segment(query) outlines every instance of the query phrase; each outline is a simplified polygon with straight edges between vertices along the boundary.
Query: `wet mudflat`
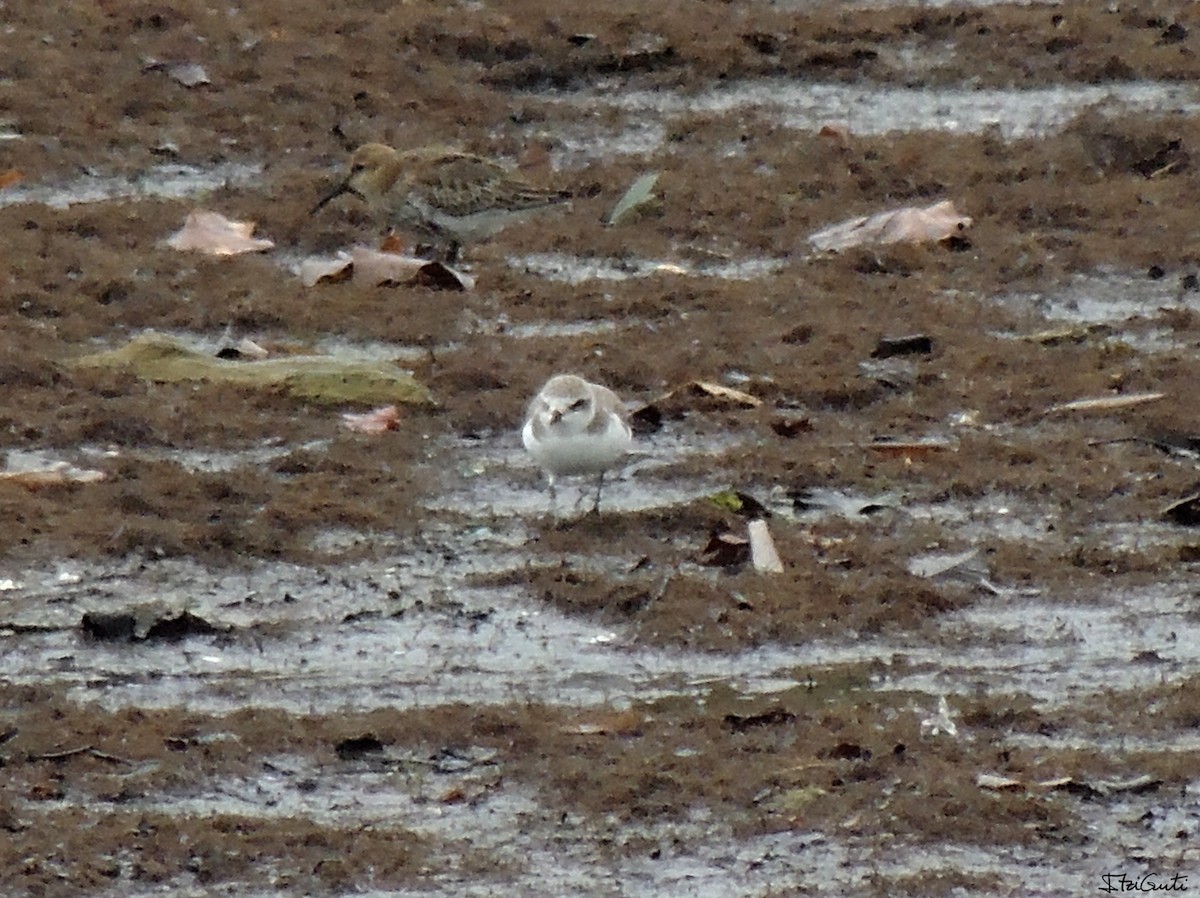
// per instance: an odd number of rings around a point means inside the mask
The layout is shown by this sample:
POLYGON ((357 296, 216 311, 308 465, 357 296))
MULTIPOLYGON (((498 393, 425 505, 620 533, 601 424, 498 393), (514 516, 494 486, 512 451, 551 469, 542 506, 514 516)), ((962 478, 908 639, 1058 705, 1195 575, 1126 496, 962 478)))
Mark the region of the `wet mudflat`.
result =
POLYGON ((1187 3, 857 7, 840 4, 399 5, 262 4, 218 9, 182 2, 7 9, 0 141, 0 223, 6 236, 0 365, 6 470, 81 474, 0 479, 0 715, 0 891, 7 895, 419 894, 984 895, 1091 894, 1108 874, 1199 877, 1200 535, 1185 500, 1200 482, 1200 262, 1189 243, 1197 228, 1197 12, 1187 3), (297 260, 379 240, 382 229, 350 200, 307 214, 344 164, 345 142, 446 143, 522 164, 527 177, 576 191, 571 209, 514 227, 466 252, 474 290, 300 282, 297 260), (165 379, 76 361, 127 344, 150 329, 207 352, 247 336, 280 356, 316 355, 410 369, 435 402, 402 406, 398 429, 371 436, 346 429, 340 415, 369 405, 302 396, 289 386, 165 379), (558 519, 516 433, 528 398, 557 371, 577 371, 660 413, 592 516, 567 486, 558 519), (975 221, 960 241, 815 252, 806 235, 846 218, 944 199, 975 221), (164 243, 196 207, 255 222, 274 250, 231 258, 176 252, 164 243), (785 571, 757 573, 738 546, 751 514, 766 517, 785 571), (602 224, 628 185, 655 171, 660 201, 613 228, 602 224))

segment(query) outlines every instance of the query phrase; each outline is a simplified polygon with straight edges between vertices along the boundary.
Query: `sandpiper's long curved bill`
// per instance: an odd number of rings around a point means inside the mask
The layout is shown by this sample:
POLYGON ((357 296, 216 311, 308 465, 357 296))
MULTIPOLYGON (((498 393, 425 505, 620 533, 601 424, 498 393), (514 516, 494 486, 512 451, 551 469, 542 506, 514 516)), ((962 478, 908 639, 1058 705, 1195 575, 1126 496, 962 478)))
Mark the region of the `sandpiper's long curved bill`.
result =
POLYGON ((322 197, 310 211, 309 215, 314 215, 330 202, 340 196, 349 193, 355 193, 348 180, 341 182, 337 185, 328 193, 322 197))

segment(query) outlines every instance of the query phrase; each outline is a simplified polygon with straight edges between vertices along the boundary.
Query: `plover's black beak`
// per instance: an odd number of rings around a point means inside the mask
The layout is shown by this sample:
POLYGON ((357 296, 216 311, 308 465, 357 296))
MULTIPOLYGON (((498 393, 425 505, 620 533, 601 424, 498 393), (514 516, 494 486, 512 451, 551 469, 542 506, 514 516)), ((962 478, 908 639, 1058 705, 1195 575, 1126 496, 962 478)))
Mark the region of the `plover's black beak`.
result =
POLYGON ((348 181, 344 181, 339 184, 331 191, 320 199, 310 212, 310 215, 314 215, 330 202, 340 196, 348 193, 357 194, 350 186, 348 181))
POLYGON ((550 424, 554 425, 558 424, 561 420, 563 414, 561 410, 553 410, 550 415, 550 424))

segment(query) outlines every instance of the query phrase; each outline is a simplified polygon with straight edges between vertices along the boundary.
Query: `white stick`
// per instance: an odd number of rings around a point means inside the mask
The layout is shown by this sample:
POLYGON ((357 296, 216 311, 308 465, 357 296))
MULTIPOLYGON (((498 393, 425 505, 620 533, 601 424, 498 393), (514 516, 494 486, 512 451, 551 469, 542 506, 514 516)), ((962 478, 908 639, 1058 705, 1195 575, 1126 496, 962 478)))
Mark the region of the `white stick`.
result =
POLYGON ((782 573, 784 569, 765 520, 761 519, 754 519, 749 522, 748 529, 752 563, 755 570, 764 573, 782 573))

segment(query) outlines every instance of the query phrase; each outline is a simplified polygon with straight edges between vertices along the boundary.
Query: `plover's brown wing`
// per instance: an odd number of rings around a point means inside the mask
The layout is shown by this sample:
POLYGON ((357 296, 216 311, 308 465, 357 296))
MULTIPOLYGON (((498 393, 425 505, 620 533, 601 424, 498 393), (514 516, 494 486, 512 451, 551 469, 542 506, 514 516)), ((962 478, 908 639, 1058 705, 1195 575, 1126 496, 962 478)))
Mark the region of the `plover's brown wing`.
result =
POLYGON ((613 391, 601 385, 591 383, 595 405, 595 413, 588 426, 587 431, 594 434, 602 433, 608 429, 607 413, 615 414, 625 425, 628 431, 628 412, 624 404, 613 391))
POLYGON ((413 199, 444 214, 461 217, 492 210, 522 211, 565 201, 570 198, 569 192, 531 185, 496 162, 471 154, 452 151, 436 151, 424 150, 411 153, 406 166, 406 180, 413 199))

